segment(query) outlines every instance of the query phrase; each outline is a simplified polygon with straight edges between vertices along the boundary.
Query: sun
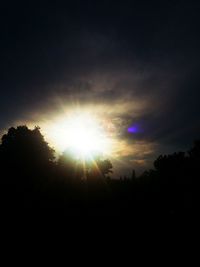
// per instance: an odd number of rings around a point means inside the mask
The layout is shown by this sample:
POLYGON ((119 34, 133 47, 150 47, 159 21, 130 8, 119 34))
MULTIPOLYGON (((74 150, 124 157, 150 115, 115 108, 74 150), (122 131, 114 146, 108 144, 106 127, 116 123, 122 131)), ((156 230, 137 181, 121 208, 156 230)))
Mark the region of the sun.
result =
POLYGON ((89 158, 96 155, 104 155, 109 154, 110 148, 110 141, 106 132, 100 120, 91 114, 85 113, 77 113, 62 117, 51 123, 48 128, 48 138, 55 148, 60 151, 64 151, 68 150, 72 152, 75 157, 80 158, 89 158))

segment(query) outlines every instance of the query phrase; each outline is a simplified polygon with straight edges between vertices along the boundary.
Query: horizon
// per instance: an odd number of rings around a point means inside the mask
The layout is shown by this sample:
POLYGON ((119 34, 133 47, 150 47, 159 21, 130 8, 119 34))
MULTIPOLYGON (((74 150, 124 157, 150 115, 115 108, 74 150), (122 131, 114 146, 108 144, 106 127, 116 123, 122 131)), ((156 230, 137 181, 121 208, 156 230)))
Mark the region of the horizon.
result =
POLYGON ((1 75, 0 84, 1 92, 0 105, 1 109, 0 130, 1 136, 10 126, 26 125, 31 128, 37 125, 41 126, 41 131, 48 143, 59 153, 65 150, 70 144, 76 148, 76 153, 93 153, 98 150, 111 160, 118 176, 130 174, 134 168, 138 174, 153 167, 153 161, 161 154, 170 154, 176 151, 187 151, 194 141, 200 137, 200 91, 199 68, 200 56, 199 47, 200 43, 199 30, 200 23, 199 18, 200 4, 196 1, 142 1, 78 1, 74 3, 44 3, 36 4, 26 3, 4 2, 1 7, 0 25, 2 36, 0 45, 1 65, 1 75), (56 134, 67 122, 67 118, 73 116, 77 111, 81 114, 88 113, 96 118, 98 122, 87 128, 66 125, 63 133, 56 134))

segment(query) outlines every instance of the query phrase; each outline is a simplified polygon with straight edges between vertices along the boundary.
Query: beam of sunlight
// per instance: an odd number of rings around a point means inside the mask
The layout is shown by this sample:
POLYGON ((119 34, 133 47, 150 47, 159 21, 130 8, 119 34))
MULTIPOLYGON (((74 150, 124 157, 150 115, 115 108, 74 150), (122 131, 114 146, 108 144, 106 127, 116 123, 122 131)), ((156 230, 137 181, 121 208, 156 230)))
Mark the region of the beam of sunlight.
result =
POLYGON ((79 159, 83 158, 87 160, 96 155, 108 155, 111 151, 111 141, 106 130, 101 123, 101 120, 89 113, 76 112, 71 114, 65 115, 51 121, 45 128, 46 135, 50 143, 50 144, 54 146, 56 150, 62 152, 66 150, 70 150, 75 158, 79 159))

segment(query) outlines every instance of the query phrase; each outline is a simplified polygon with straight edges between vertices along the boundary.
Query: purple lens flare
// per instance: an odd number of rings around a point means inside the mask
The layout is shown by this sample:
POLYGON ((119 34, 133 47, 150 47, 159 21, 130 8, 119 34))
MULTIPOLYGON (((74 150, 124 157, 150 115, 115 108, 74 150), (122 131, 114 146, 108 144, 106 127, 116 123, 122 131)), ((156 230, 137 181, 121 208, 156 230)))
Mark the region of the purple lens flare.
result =
POLYGON ((141 127, 140 129, 139 125, 135 124, 133 125, 131 125, 127 130, 128 132, 134 134, 142 132, 141 131, 141 127))

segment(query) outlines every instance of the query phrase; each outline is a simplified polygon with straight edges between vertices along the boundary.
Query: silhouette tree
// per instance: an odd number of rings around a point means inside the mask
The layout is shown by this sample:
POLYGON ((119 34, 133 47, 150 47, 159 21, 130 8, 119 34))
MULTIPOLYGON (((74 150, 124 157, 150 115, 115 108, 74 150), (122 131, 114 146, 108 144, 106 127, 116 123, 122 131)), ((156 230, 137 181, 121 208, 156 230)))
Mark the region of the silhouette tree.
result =
POLYGON ((33 130, 29 130, 27 126, 20 126, 16 128, 10 128, 7 134, 3 135, 2 140, 0 147, 0 156, 2 161, 5 162, 5 161, 20 164, 22 163, 23 165, 28 164, 32 165, 36 163, 39 164, 43 164, 54 161, 54 150, 51 148, 49 146, 40 132, 40 128, 36 126, 33 130))
POLYGON ((200 140, 196 140, 194 143, 193 147, 188 151, 189 156, 193 159, 200 160, 200 140))
POLYGON ((42 205, 43 199, 47 198, 46 190, 50 192, 51 177, 53 176, 54 164, 54 150, 49 146, 40 132, 39 126, 31 130, 26 126, 20 126, 16 128, 13 127, 9 129, 7 133, 3 135, 1 144, 0 145, 0 168, 1 172, 0 187, 0 199, 2 204, 6 207, 28 207, 36 205, 42 205))
POLYGON ((59 157, 58 162, 58 166, 62 172, 66 174, 65 176, 67 176, 73 178, 86 178, 90 178, 94 179, 95 178, 106 178, 106 176, 110 173, 112 173, 112 169, 113 167, 111 163, 108 159, 103 160, 98 157, 89 160, 85 159, 75 159, 70 151, 66 151, 59 157))
POLYGON ((103 160, 99 159, 96 162, 98 167, 100 171, 103 176, 104 177, 105 177, 111 173, 113 173, 112 169, 113 167, 111 162, 109 162, 111 161, 107 159, 103 160))
POLYGON ((132 171, 131 180, 134 182, 136 178, 136 173, 134 169, 132 171))
POLYGON ((134 169, 130 178, 125 177, 120 180, 108 179, 113 167, 110 161, 99 156, 94 157, 90 160, 76 160, 69 151, 64 152, 55 162, 54 154, 54 150, 49 146, 40 132, 39 126, 32 130, 25 126, 20 126, 16 128, 12 127, 8 131, 2 138, 0 146, 0 169, 1 173, 0 186, 0 203, 8 207, 12 206, 55 207, 62 207, 73 213, 86 208, 91 211, 104 212, 110 214, 111 211, 116 212, 122 211, 132 214, 133 210, 140 212, 150 212, 151 216, 163 212, 167 214, 171 213, 186 212, 192 209, 192 186, 195 179, 198 180, 199 167, 200 161, 200 141, 196 141, 188 153, 180 152, 169 155, 162 155, 157 158, 154 163, 155 169, 151 169, 146 171, 136 180, 134 169))
POLYGON ((51 169, 54 159, 54 150, 51 148, 49 146, 40 132, 39 127, 35 127, 32 131, 26 126, 20 126, 16 128, 12 127, 8 131, 2 138, 2 142, 0 146, 0 162, 2 175, 1 176, 1 183, 14 185, 19 188, 27 186, 34 183, 35 185, 44 181, 42 177, 47 176, 51 173, 51 169))
POLYGON ((188 152, 189 157, 188 162, 189 160, 188 175, 190 175, 192 179, 192 181, 190 183, 190 187, 192 183, 198 184, 199 177, 200 161, 200 140, 196 140, 193 145, 193 146, 188 152))
POLYGON ((167 155, 161 156, 154 162, 154 165, 160 176, 161 174, 162 178, 166 178, 167 181, 170 182, 174 183, 179 182, 178 179, 183 177, 187 163, 187 159, 184 152, 178 152, 180 153, 175 153, 171 155, 167 155))
POLYGON ((67 150, 58 158, 57 165, 59 171, 63 177, 67 177, 69 179, 76 179, 78 180, 83 178, 84 176, 84 167, 82 163, 81 165, 81 161, 75 158, 74 157, 70 150, 67 150))

